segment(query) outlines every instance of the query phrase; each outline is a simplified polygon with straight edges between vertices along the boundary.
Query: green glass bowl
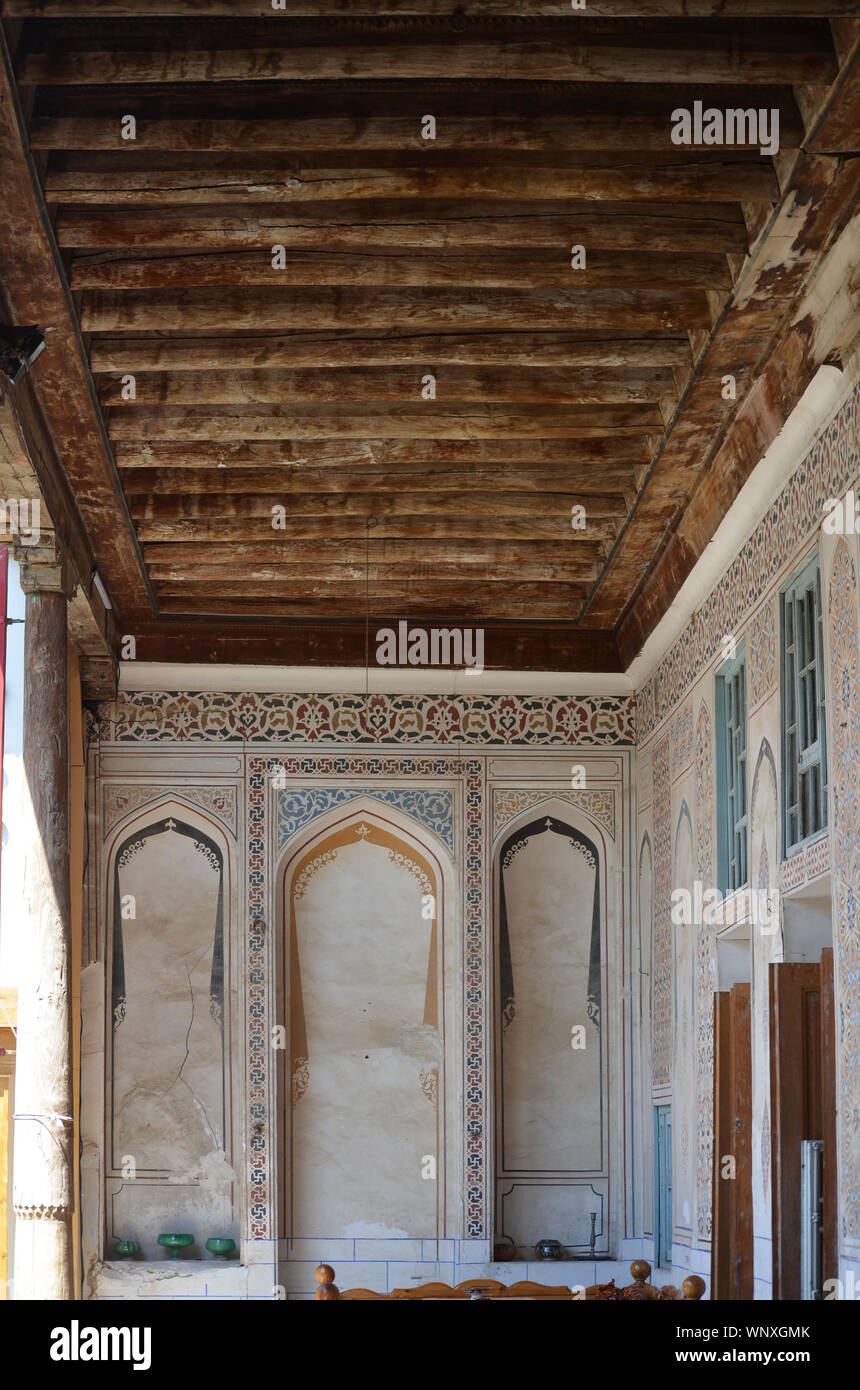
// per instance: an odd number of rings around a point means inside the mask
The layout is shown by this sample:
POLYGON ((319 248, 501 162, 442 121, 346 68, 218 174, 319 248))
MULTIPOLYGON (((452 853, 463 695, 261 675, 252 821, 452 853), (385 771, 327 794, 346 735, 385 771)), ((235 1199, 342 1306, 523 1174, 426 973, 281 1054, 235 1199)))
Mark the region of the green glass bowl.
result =
POLYGON ((232 1254, 235 1249, 235 1242, 232 1238, 216 1237, 210 1237, 205 1244, 205 1248, 216 1257, 227 1258, 232 1254))
POLYGON ((168 1258, 175 1259, 181 1258, 182 1249, 194 1244, 194 1238, 192 1234, 168 1233, 158 1235, 158 1244, 169 1249, 168 1258))
POLYGON ((117 1239, 114 1243, 114 1248, 118 1259, 129 1259, 140 1253, 140 1245, 136 1240, 130 1239, 117 1239))

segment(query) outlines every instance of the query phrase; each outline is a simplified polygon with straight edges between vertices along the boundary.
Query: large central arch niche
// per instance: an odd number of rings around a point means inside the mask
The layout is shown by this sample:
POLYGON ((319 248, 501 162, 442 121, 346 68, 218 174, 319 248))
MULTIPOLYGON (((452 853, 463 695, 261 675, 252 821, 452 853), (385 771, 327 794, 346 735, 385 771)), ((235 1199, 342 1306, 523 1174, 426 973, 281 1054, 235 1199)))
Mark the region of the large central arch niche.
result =
POLYGON ((440 862, 431 850, 389 818, 363 807, 317 834, 290 857, 283 875, 282 995, 289 1023, 285 1083, 287 1234, 292 1238, 438 1238, 445 1230, 445 1107, 444 888, 440 862))
POLYGON ((568 1246, 588 1245, 591 1212, 595 1212, 598 1244, 606 1232, 605 1183, 588 1181, 603 1174, 605 1157, 604 1063, 601 1018, 604 989, 603 931, 605 874, 602 844, 561 817, 545 814, 508 831, 497 849, 496 944, 497 1167, 499 1213, 496 1224, 521 1247, 551 1233, 568 1246))

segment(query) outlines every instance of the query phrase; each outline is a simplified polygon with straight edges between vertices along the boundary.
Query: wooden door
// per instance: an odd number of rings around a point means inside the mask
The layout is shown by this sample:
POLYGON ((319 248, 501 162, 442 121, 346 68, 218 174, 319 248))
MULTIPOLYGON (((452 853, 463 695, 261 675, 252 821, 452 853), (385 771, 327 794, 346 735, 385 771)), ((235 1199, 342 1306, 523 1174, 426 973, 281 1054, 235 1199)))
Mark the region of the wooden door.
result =
POLYGON ((823 1279, 837 1277, 835 1062, 835 1040, 832 949, 827 948, 818 963, 783 963, 770 965, 770 1014, 773 1278, 774 1300, 798 1300, 801 1295, 801 1140, 823 1140, 821 1230, 823 1279))
POLYGON ((741 1301, 753 1298, 753 1225, 751 1139, 752 1105, 750 990, 749 983, 742 983, 715 996, 714 1149, 714 1222, 712 1236, 712 1298, 741 1301))

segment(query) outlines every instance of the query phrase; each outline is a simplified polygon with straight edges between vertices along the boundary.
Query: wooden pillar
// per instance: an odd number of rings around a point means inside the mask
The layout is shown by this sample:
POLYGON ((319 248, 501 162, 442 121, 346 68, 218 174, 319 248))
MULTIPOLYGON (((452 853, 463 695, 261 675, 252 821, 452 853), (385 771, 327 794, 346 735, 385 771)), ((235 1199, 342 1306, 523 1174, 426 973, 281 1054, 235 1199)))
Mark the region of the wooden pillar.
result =
POLYGON ((23 760, 32 819, 28 828, 23 912, 20 927, 23 945, 19 994, 14 1143, 14 1205, 16 1228, 13 1295, 15 1299, 61 1300, 74 1298, 72 1247, 73 1167, 71 1008, 71 953, 68 808, 68 662, 67 599, 62 589, 61 566, 33 566, 21 572, 26 602, 23 760))

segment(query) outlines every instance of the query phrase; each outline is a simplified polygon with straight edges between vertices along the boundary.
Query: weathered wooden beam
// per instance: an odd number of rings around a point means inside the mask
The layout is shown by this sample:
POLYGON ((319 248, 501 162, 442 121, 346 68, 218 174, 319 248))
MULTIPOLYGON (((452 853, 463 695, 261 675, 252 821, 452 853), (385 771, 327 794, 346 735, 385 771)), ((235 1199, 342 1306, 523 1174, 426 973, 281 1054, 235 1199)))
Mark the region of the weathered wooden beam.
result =
POLYGON ((593 336, 559 333, 526 333, 513 331, 478 334, 403 335, 396 329, 390 336, 373 338, 347 329, 342 332, 301 333, 237 339, 98 337, 92 341, 90 359, 93 372, 216 371, 293 369, 305 366, 316 368, 415 366, 431 371, 436 365, 473 366, 600 368, 643 368, 660 367, 689 369, 693 361, 688 337, 623 338, 596 331, 593 336))
POLYGON ((506 491, 537 492, 541 491, 628 494, 635 492, 636 476, 643 468, 622 464, 595 465, 561 465, 552 471, 539 471, 499 461, 493 468, 457 465, 416 468, 388 473, 360 472, 351 467, 326 470, 273 468, 256 470, 249 476, 248 470, 208 468, 186 468, 172 471, 156 468, 129 469, 123 474, 127 493, 148 496, 217 494, 241 494, 251 486, 255 495, 291 496, 297 493, 390 493, 406 486, 410 492, 462 491, 466 488, 487 489, 503 486, 506 491))
MULTIPOLYGON (((486 591, 480 590, 472 597, 465 595, 458 601, 433 597, 393 598, 377 601, 370 623, 392 622, 403 617, 417 618, 428 612, 444 612, 462 624, 484 624, 487 618, 530 621, 539 620, 571 621, 574 617, 579 599, 571 595, 568 602, 552 598, 540 601, 493 598, 493 610, 489 612, 486 591)), ((166 614, 183 614, 208 617, 221 614, 247 618, 259 614, 288 618, 334 619, 357 618, 364 613, 364 601, 360 594, 360 586, 356 586, 354 602, 342 597, 330 600, 313 597, 305 600, 255 598, 250 600, 210 597, 200 599, 186 594, 162 596, 159 602, 159 612, 166 614)))
POLYGON ((277 331, 312 325, 315 330, 337 328, 430 332, 450 330, 458 331, 565 330, 574 322, 578 331, 610 331, 622 324, 627 333, 670 332, 711 327, 711 311, 703 290, 485 291, 469 296, 453 290, 320 290, 209 290, 83 292, 79 318, 84 332, 187 332, 277 331))
MULTIPOLYGON (((401 557, 400 561, 370 562, 369 571, 374 581, 406 581, 414 591, 437 581, 463 581, 469 584, 507 584, 523 582, 570 583, 578 573, 575 565, 548 562, 507 564, 496 562, 490 565, 401 557)), ((369 568, 363 563, 297 561, 292 563, 262 564, 243 564, 230 570, 230 583, 240 582, 244 593, 248 584, 262 585, 301 581, 366 581, 369 568)), ((149 572, 155 586, 179 586, 180 591, 187 585, 216 580, 223 588, 225 577, 225 567, 201 562, 193 565, 173 563, 155 563, 150 565, 149 572)))
POLYGON ((286 600, 288 604, 307 604, 309 600, 343 601, 342 611, 355 613, 363 610, 366 597, 372 607, 429 603, 458 607, 465 604, 480 609, 484 606, 490 616, 503 616, 511 601, 519 605, 531 603, 570 615, 571 605, 585 597, 588 585, 567 580, 553 583, 517 579, 507 584, 495 584, 489 596, 482 574, 465 572, 454 580, 427 576, 419 583, 405 573, 391 581, 380 580, 371 573, 369 579, 298 578, 290 576, 261 582, 247 577, 241 579, 241 597, 236 600, 236 585, 232 579, 202 580, 188 575, 178 583, 168 581, 156 586, 160 606, 166 599, 208 604, 210 610, 217 610, 220 601, 243 602, 247 599, 286 600))
POLYGON ((310 439, 383 437, 427 439, 458 438, 506 439, 510 436, 544 438, 606 437, 624 434, 637 437, 650 430, 662 432, 662 420, 658 408, 646 405, 521 407, 514 409, 504 405, 446 407, 438 402, 399 406, 397 413, 368 414, 335 408, 321 409, 233 407, 229 413, 213 411, 210 407, 108 408, 105 413, 111 437, 117 439, 173 440, 210 439, 229 440, 290 438, 294 440, 310 439))
POLYGON ((275 467, 286 475, 298 468, 371 471, 396 470, 399 475, 438 470, 457 471, 486 466, 510 468, 521 465, 528 468, 600 465, 601 477, 605 468, 642 466, 651 456, 643 440, 625 438, 560 440, 507 439, 502 447, 495 441, 469 439, 433 440, 366 439, 356 440, 318 440, 297 442, 291 440, 224 442, 212 440, 194 443, 118 441, 114 452, 121 471, 155 467, 184 470, 200 468, 258 470, 275 467))
MULTIPOLYGON (((321 16, 340 18, 366 16, 450 16, 462 23, 463 7, 459 0, 281 0, 273 16, 272 0, 4 0, 4 13, 7 17, 68 19, 90 17, 96 19, 158 17, 201 18, 205 16, 288 19, 321 16)), ((856 13, 854 0, 785 0, 588 0, 586 14, 593 18, 655 18, 659 17, 744 19, 755 18, 820 18, 823 12, 833 16, 850 16, 856 13)), ((558 0, 471 0, 468 13, 472 17, 557 19, 560 12, 558 0)))
POLYGON ((124 50, 125 25, 104 23, 98 36, 55 26, 46 50, 25 52, 20 65, 20 80, 26 84, 93 84, 387 80, 395 73, 399 79, 524 80, 599 83, 757 83, 830 82, 838 70, 827 23, 808 21, 793 25, 728 26, 705 21, 692 27, 658 21, 620 29, 572 16, 558 22, 531 22, 526 33, 514 23, 507 32, 464 18, 459 33, 442 23, 405 21, 387 28, 345 22, 335 30, 299 20, 278 32, 273 23, 234 25, 228 33, 207 36, 204 48, 198 30, 184 32, 176 25, 170 34, 139 24, 136 35, 144 47, 124 50))
MULTIPOLYGON (((579 540, 573 553, 560 547, 557 526, 531 522, 526 526, 506 521, 479 529, 447 520, 434 524, 417 518, 414 538, 392 533, 392 523, 383 519, 371 531, 369 558, 371 566, 385 563, 435 565, 442 562, 469 567, 563 562, 578 576, 583 565, 602 561, 603 546, 579 540)), ((349 525, 348 519, 341 524, 327 524, 328 536, 319 522, 310 538, 305 525, 280 534, 281 540, 250 540, 247 525, 235 541, 193 539, 173 534, 171 539, 161 537, 144 545, 147 564, 181 566, 218 565, 225 574, 243 574, 250 566, 300 563, 325 565, 343 563, 365 566, 369 560, 364 521, 349 525)))
POLYGON ((389 256, 374 249, 339 254, 301 251, 282 255, 274 269, 271 247, 254 251, 187 256, 154 255, 129 257, 117 252, 104 256, 78 256, 73 260, 70 273, 71 290, 153 289, 206 287, 379 286, 418 286, 484 288, 589 288, 593 286, 671 288, 678 286, 728 290, 732 283, 725 255, 612 251, 585 247, 585 265, 572 269, 570 238, 553 250, 533 249, 524 256, 522 250, 497 249, 490 255, 444 255, 414 251, 389 256))
POLYGON ((472 200, 641 201, 723 201, 776 202, 780 190, 770 161, 758 155, 680 151, 667 155, 596 164, 583 155, 574 167, 564 167, 559 159, 550 167, 516 167, 510 159, 498 167, 483 165, 461 167, 440 159, 411 167, 382 167, 379 162, 355 169, 345 161, 320 168, 320 161, 290 159, 261 165, 252 156, 212 155, 202 159, 197 155, 150 156, 124 152, 56 157, 45 175, 45 195, 51 203, 145 206, 265 203, 290 203, 380 199, 472 200))
MULTIPOLYGON (((496 489, 479 492, 472 490, 440 494, 402 491, 376 494, 341 492, 335 494, 285 493, 283 504, 294 521, 308 517, 368 517, 425 516, 433 518, 486 516, 524 518, 540 517, 557 518, 569 532, 572 505, 583 504, 590 518, 623 518, 627 510, 623 496, 612 494, 504 491, 500 482, 496 489)), ((135 521, 160 521, 241 518, 261 521, 273 528, 272 494, 218 494, 151 496, 131 494, 128 499, 135 521)), ((593 539, 594 521, 583 531, 573 531, 573 543, 580 537, 593 539)))
MULTIPOLYGON (((421 402, 430 366, 426 372, 413 368, 301 369, 297 370, 239 369, 233 372, 140 373, 134 377, 135 401, 124 399, 123 375, 96 379, 101 405, 133 409, 156 404, 173 406, 192 405, 358 403, 371 410, 386 403, 412 405, 421 402)), ((600 368, 583 368, 574 375, 568 369, 537 367, 474 369, 443 367, 435 373, 436 400, 446 404, 504 402, 570 404, 619 403, 653 403, 674 390, 674 377, 668 369, 620 369, 610 373, 600 368)))
MULTIPOLYGON (((367 655, 364 617, 348 622, 336 617, 323 622, 318 613, 305 621, 286 621, 277 614, 270 619, 240 615, 212 620, 164 617, 152 623, 135 625, 139 661, 159 661, 302 666, 309 665, 364 667, 367 655)), ((495 624, 481 619, 485 632, 485 668, 501 670, 613 671, 622 671, 612 632, 580 628, 571 622, 539 622, 533 618, 514 624, 495 624)), ((419 611, 424 623, 450 627, 446 611, 427 608, 419 611)), ((370 729, 365 736, 369 744, 377 741, 377 735, 370 729)))
POLYGON ((606 203, 538 200, 525 206, 521 201, 486 201, 476 205, 444 199, 419 202, 390 200, 302 204, 297 211, 286 211, 282 205, 265 203, 247 211, 228 205, 120 209, 59 206, 55 229, 60 246, 85 249, 140 248, 150 252, 163 249, 184 249, 200 254, 210 250, 282 246, 291 251, 353 248, 414 247, 428 251, 473 248, 555 248, 577 243, 602 249, 648 252, 746 254, 749 239, 739 206, 723 202, 606 203))
MULTIPOLYGON (((203 152, 300 150, 304 153, 352 149, 386 151, 428 148, 420 118, 376 116, 364 119, 346 117, 275 119, 149 119, 140 115, 136 125, 134 151, 198 151, 203 152)), ((437 123, 432 152, 505 149, 513 154, 529 151, 619 150, 672 151, 671 122, 663 115, 630 113, 625 115, 577 113, 576 117, 540 116, 526 120, 515 116, 446 116, 437 123)), ((30 141, 32 149, 59 150, 128 150, 118 117, 71 115, 37 118, 31 127, 30 141)), ((804 133, 796 109, 791 106, 780 121, 780 142, 783 149, 798 145, 804 133)), ((757 149, 760 141, 749 139, 744 144, 757 149)))
MULTIPOLYGON (((542 541, 552 542, 549 557, 558 561, 562 545, 570 545, 578 560, 605 559, 602 538, 592 541, 589 530, 577 531, 570 527, 570 501, 566 510, 552 516, 495 515, 489 509, 477 519, 474 515, 401 514, 385 515, 378 508, 331 516, 294 516, 288 508, 283 528, 275 532, 266 518, 261 518, 251 526, 248 519, 138 521, 137 531, 142 542, 193 542, 201 545, 234 543, 235 558, 242 559, 244 545, 271 544, 266 538, 274 535, 277 554, 294 553, 296 544, 334 540, 342 550, 347 540, 366 541, 368 517, 375 519, 372 535, 374 549, 387 539, 404 541, 414 556, 418 542, 422 552, 429 541, 454 542, 448 554, 451 559, 474 551, 477 536, 488 541, 527 542, 526 559, 532 554, 532 547, 542 541)), ((592 524, 605 534, 607 526, 598 518, 592 524)), ((266 552, 266 558, 276 557, 276 552, 266 552)), ((588 498, 581 498, 587 510, 588 498)))

